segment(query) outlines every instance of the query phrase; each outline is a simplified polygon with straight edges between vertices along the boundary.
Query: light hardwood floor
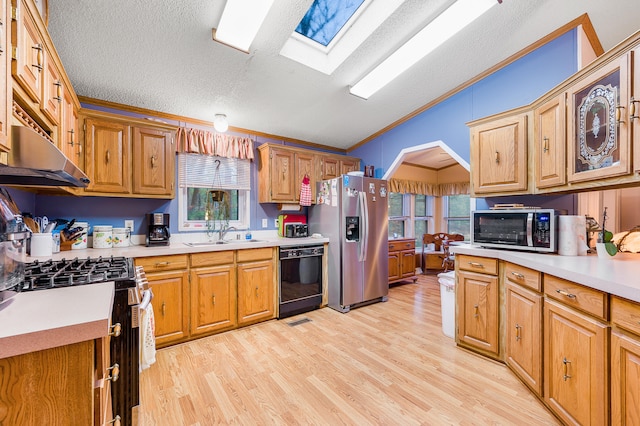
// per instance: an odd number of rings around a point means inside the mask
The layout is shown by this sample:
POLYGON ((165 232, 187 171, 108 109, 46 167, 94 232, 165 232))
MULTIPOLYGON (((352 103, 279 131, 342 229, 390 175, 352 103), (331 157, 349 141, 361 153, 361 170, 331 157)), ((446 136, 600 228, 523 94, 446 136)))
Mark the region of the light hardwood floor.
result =
POLYGON ((421 275, 417 283, 391 286, 388 302, 361 307, 345 314, 326 308, 283 320, 275 320, 159 350, 156 364, 141 374, 141 406, 139 412, 141 425, 283 424, 354 425, 553 425, 560 424, 520 381, 504 366, 456 347, 454 341, 443 334, 441 329, 440 290, 435 277, 421 275), (288 323, 304 318, 311 320, 293 327, 288 323))

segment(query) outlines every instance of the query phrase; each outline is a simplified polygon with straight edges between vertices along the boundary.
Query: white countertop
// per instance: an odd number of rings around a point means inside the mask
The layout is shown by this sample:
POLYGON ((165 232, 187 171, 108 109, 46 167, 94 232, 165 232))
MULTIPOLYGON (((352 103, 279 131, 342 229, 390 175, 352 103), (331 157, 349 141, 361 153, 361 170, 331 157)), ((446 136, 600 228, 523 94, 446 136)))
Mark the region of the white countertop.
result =
POLYGON ((173 241, 167 246, 159 246, 147 247, 144 245, 134 245, 129 247, 98 249, 91 248, 62 251, 51 256, 41 257, 27 257, 27 261, 52 259, 56 260, 64 258, 84 258, 91 257, 93 258, 102 256, 131 257, 135 258, 157 256, 218 251, 251 249, 269 247, 283 247, 301 245, 310 245, 328 243, 329 238, 315 238, 311 237, 299 238, 292 238, 275 237, 271 238, 260 238, 255 241, 251 241, 231 239, 224 244, 210 244, 194 246, 190 246, 185 242, 173 241))
POLYGON ((0 305, 0 359, 22 354, 104 337, 108 334, 114 294, 114 282, 107 282, 78 286, 18 293, 15 297, 0 305))
POLYGON ((595 253, 584 256, 562 256, 554 254, 542 254, 525 252, 484 248, 467 244, 451 246, 451 252, 456 253, 488 257, 507 261, 584 285, 599 290, 631 300, 640 302, 640 254, 632 253, 618 253, 610 259, 601 259, 595 253))

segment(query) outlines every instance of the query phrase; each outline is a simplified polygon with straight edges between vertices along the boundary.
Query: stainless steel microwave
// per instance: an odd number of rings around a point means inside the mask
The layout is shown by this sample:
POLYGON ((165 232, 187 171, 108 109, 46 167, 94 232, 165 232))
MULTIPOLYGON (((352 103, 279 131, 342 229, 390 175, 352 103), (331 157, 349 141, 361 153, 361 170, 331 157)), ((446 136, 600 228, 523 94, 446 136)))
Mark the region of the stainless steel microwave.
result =
POLYGON ((552 253, 557 251, 558 229, 558 211, 551 209, 511 209, 507 210, 480 210, 472 212, 471 231, 471 244, 487 247, 552 253))

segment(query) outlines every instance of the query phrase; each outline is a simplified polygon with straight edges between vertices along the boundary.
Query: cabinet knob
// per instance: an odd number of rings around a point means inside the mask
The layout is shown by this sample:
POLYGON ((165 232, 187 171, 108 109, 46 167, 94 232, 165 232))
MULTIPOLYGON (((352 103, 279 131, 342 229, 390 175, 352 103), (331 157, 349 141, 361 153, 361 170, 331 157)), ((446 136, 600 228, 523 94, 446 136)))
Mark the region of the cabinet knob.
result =
POLYGON ((568 364, 572 363, 564 357, 563 360, 563 377, 564 381, 565 381, 573 376, 568 374, 568 364))
POLYGON ((116 363, 111 367, 107 368, 108 371, 111 371, 111 375, 106 378, 105 380, 111 380, 115 383, 119 378, 119 365, 120 364, 116 363))
POLYGON ((543 139, 543 152, 546 153, 549 151, 549 138, 545 136, 543 139))
POLYGON ((162 316, 165 316, 166 310, 166 304, 163 300, 163 302, 161 306, 161 312, 162 316))
POLYGON ((110 150, 107 150, 105 154, 105 158, 107 165, 110 161, 110 150))
POLYGON ((478 318, 479 316, 479 306, 480 305, 476 304, 474 306, 474 312, 475 310, 474 317, 474 318, 478 318))
POLYGON ((74 141, 74 133, 75 133, 74 129, 72 129, 68 131, 70 135, 70 139, 68 143, 69 144, 73 147, 75 142, 74 141))
POLYGON ((34 49, 38 51, 37 54, 37 64, 31 65, 39 71, 37 72, 41 72, 43 68, 43 48, 41 44, 37 44, 31 47, 34 49))
POLYGON ((156 167, 156 157, 157 156, 153 155, 151 157, 151 167, 154 168, 156 167))
POLYGON ((515 340, 518 341, 521 339, 521 334, 520 334, 522 326, 516 323, 515 327, 516 331, 516 333, 515 340))
POLYGON ((622 109, 623 111, 625 107, 623 106, 616 106, 615 117, 616 115, 616 123, 621 124, 621 123, 625 123, 624 120, 622 120, 623 115, 621 111, 622 109))
POLYGON ((636 100, 633 96, 630 100, 629 115, 630 113, 630 121, 632 121, 635 119, 640 118, 640 116, 638 115, 636 115, 636 103, 640 103, 640 100, 636 100))
POLYGON ((106 423, 108 424, 112 424, 115 426, 121 426, 121 417, 118 415, 117 415, 110 421, 106 423))
POLYGON ((212 296, 212 304, 215 305, 215 300, 216 298, 214 293, 212 296))
POLYGON ((108 336, 119 337, 121 333, 122 327, 120 323, 117 323, 111 326, 112 331, 108 334, 110 335, 108 336))
POLYGON ((497 151, 495 151, 495 163, 498 164, 500 163, 500 153, 497 151))

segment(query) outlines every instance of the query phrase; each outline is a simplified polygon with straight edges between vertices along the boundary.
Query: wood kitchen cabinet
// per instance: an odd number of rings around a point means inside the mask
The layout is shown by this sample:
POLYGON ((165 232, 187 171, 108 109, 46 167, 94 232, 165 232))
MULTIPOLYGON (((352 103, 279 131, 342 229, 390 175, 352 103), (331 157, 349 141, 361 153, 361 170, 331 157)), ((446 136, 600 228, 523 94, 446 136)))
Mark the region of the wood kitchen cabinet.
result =
POLYGON ((10 72, 11 67, 10 50, 11 43, 10 30, 10 16, 9 12, 11 3, 3 0, 0 4, 0 151, 6 151, 10 150, 10 116, 12 95, 10 72))
POLYGON ((189 335, 189 288, 188 255, 181 255, 159 256, 139 258, 135 258, 135 265, 143 267, 154 296, 152 303, 154 311, 156 346, 163 347, 187 339, 189 335))
POLYGON ((150 123, 128 117, 85 109, 80 112, 80 119, 83 123, 84 137, 84 161, 85 171, 91 182, 83 191, 91 195, 173 199, 175 192, 174 186, 175 172, 175 127, 158 123, 150 123))
POLYGON ((93 340, 82 342, 29 353, 0 360, 0 425, 93 425, 95 419, 98 414, 94 412, 94 391, 96 372, 94 363, 95 355, 95 345, 93 340))
POLYGON ((45 44, 43 46, 44 57, 42 89, 41 102, 41 110, 54 126, 58 126, 60 123, 64 85, 61 78, 61 73, 57 64, 53 59, 51 51, 52 46, 45 44))
POLYGON ((471 142, 470 149, 472 188, 475 194, 524 192, 528 187, 527 147, 528 139, 527 127, 528 117, 527 112, 520 112, 472 124, 471 125, 471 142))
POLYGON ((564 93, 537 107, 534 111, 534 147, 536 188, 543 188, 562 185, 566 184, 566 167, 565 163, 566 141, 566 106, 565 95, 564 93))
POLYGON ((611 296, 611 323, 615 327, 611 334, 611 357, 610 361, 611 373, 611 425, 631 425, 640 424, 640 304, 615 296, 611 296))
POLYGON ((275 317, 275 294, 276 284, 273 266, 275 264, 274 251, 271 247, 252 250, 241 250, 237 252, 237 273, 238 295, 238 325, 245 325, 273 318, 275 317))
POLYGON ((543 302, 541 273, 507 262, 504 269, 505 295, 506 306, 505 313, 505 360, 507 364, 538 396, 542 396, 542 324, 543 302))
POLYGON ((30 100, 37 104, 41 101, 45 61, 44 42, 43 37, 39 30, 32 12, 24 0, 13 0, 13 5, 15 12, 12 27, 13 52, 12 73, 14 79, 19 85, 30 100))
POLYGON ((637 176, 640 172, 640 147, 640 47, 636 47, 631 53, 633 74, 632 76, 633 82, 631 95, 629 101, 629 125, 632 137, 633 137, 633 152, 634 158, 633 160, 634 170, 637 176))
POLYGON ((190 311, 191 318, 190 327, 191 336, 205 335, 214 332, 234 328, 237 324, 236 302, 237 298, 236 290, 235 251, 215 251, 217 252, 195 253, 191 255, 190 284, 191 282, 190 311))
POLYGON ((456 273, 457 279, 456 296, 457 326, 456 341, 458 345, 469 348, 495 359, 500 359, 501 355, 500 340, 500 289, 498 277, 498 264, 496 259, 456 254, 456 273))
POLYGON ((84 170, 83 157, 83 147, 79 142, 78 121, 78 116, 79 104, 72 91, 68 90, 64 90, 62 100, 61 117, 59 129, 58 143, 58 148, 62 151, 69 160, 79 167, 84 170))
POLYGON ((631 170, 631 135, 627 109, 629 105, 631 82, 631 61, 633 56, 631 52, 617 58, 575 83, 568 91, 568 106, 571 117, 568 121, 568 181, 573 182, 596 180, 629 174, 631 170))
POLYGON ((258 147, 259 159, 258 169, 259 175, 259 186, 258 199, 260 203, 298 203, 299 201, 301 183, 305 175, 309 175, 312 194, 312 202, 315 202, 316 183, 321 180, 334 178, 350 171, 359 170, 359 160, 351 157, 337 155, 323 154, 316 151, 279 145, 263 144, 258 147))
POLYGON ((412 279, 414 283, 417 281, 415 262, 415 239, 396 239, 388 242, 389 283, 412 279))
POLYGON ((545 298, 544 303, 544 400, 558 417, 568 424, 583 424, 601 425, 608 424, 609 414, 609 395, 608 388, 609 378, 608 359, 609 337, 608 327, 605 321, 608 314, 607 294, 545 274, 544 285, 545 298))

